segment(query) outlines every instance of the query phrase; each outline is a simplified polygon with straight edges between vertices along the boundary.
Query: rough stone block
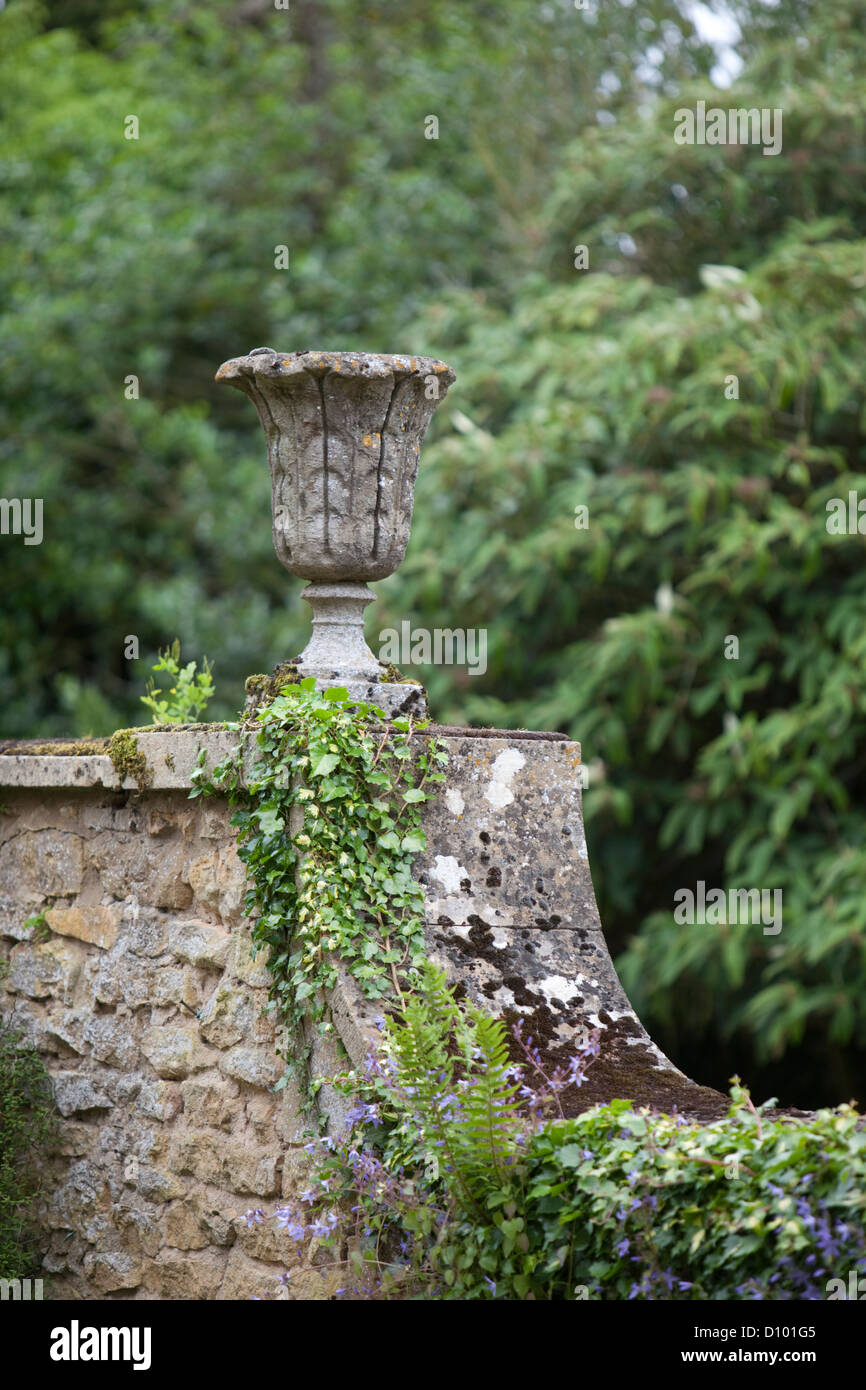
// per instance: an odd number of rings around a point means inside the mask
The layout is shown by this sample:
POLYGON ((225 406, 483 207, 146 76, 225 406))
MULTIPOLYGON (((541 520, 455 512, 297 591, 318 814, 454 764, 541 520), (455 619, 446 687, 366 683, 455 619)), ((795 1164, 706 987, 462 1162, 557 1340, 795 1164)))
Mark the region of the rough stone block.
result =
POLYGON ((198 1070, 210 1065, 210 1059, 203 1048, 196 1034, 190 1029, 179 1027, 156 1027, 148 1030, 142 1039, 140 1047, 159 1077, 172 1080, 179 1080, 198 1070))
POLYGON ((170 1163, 171 1170, 179 1175, 192 1177, 201 1182, 216 1187, 225 1185, 225 1172, 223 1159, 222 1136, 207 1130, 189 1129, 177 1136, 174 1141, 170 1163))
POLYGON ((82 806, 81 823, 85 829, 99 831, 109 830, 124 832, 134 828, 138 824, 139 813, 129 806, 115 806, 110 801, 96 800, 89 800, 82 806))
POLYGON ((183 920, 172 923, 169 938, 169 948, 174 955, 196 967, 212 970, 224 969, 231 943, 231 936, 221 925, 214 925, 198 920, 183 920))
POLYGON ((309 1188, 313 1171, 313 1160, 311 1155, 307 1153, 304 1146, 310 1139, 306 1136, 303 1143, 294 1142, 283 1151, 283 1159, 281 1193, 282 1197, 290 1200, 299 1198, 300 1193, 309 1188))
POLYGON ((157 961, 118 958, 102 973, 100 988, 114 999, 118 993, 129 1008, 134 1009, 147 1005, 158 1008, 183 1003, 197 1011, 199 1001, 195 981, 189 969, 167 964, 165 958, 157 961))
POLYGON ((239 1249, 235 1248, 230 1253, 218 1297, 222 1301, 247 1300, 254 1298, 262 1298, 272 1294, 278 1287, 278 1282, 284 1270, 278 1265, 266 1265, 251 1259, 239 1249))
POLYGON ((54 908, 46 912, 46 920, 51 929, 62 936, 72 937, 107 950, 115 944, 118 934, 121 910, 116 906, 88 906, 86 907, 54 908))
POLYGON ((268 988, 271 982, 271 977, 267 964, 270 952, 268 947, 259 948, 253 956, 253 944, 249 928, 245 925, 234 930, 232 934, 232 949, 229 966, 229 973, 235 978, 254 988, 268 988))
POLYGON ((137 1288, 141 1281, 142 1267, 139 1259, 128 1253, 120 1251, 89 1251, 83 1257, 83 1271, 87 1286, 87 1292, 90 1297, 97 1297, 114 1292, 137 1288))
POLYGON ((56 1072, 52 1077, 52 1081, 56 1103, 61 1115, 65 1117, 97 1110, 108 1110, 112 1108, 112 1102, 101 1092, 97 1090, 89 1077, 75 1072, 56 1072))
POLYGON ((121 1003, 124 999, 123 983, 124 971, 120 958, 113 956, 89 962, 85 968, 86 982, 92 997, 96 1003, 109 1006, 121 1003))
POLYGON ((301 1113, 301 1098, 297 1082, 292 1078, 279 1094, 279 1102, 274 1118, 274 1133, 279 1141, 289 1147, 305 1142, 305 1130, 310 1129, 310 1122, 301 1113))
POLYGON ((193 810, 178 811, 165 806, 161 808, 154 808, 149 812, 147 820, 147 832, 151 837, 164 839, 179 832, 186 838, 196 814, 193 810))
POLYGON ((45 829, 35 831, 27 830, 0 846, 0 883, 15 884, 17 893, 24 901, 76 895, 81 890, 83 871, 83 841, 79 835, 67 830, 45 829))
POLYGON ((169 1300, 214 1300, 223 1279, 226 1261, 224 1251, 179 1252, 174 1250, 163 1250, 147 1269, 144 1280, 145 1289, 159 1298, 169 1300))
POLYGON ((214 1128, 229 1128, 236 1117, 241 1113, 243 1106, 238 1097, 238 1088, 233 1082, 219 1078, 213 1079, 208 1077, 186 1080, 181 1086, 183 1109, 190 1123, 195 1126, 206 1126, 214 1128))
POLYGON ((239 924, 243 916, 244 901, 247 887, 245 870, 235 851, 234 846, 230 845, 194 860, 189 866, 188 879, 196 900, 204 909, 216 913, 225 924, 233 926, 239 924))
POLYGON ((280 1183, 278 1168, 280 1156, 276 1154, 264 1155, 246 1145, 235 1143, 227 1146, 225 1153, 225 1168, 228 1185, 235 1193, 265 1197, 274 1195, 279 1191, 280 1183))
POLYGON ((254 1087, 269 1088, 278 1080, 284 1069, 279 1058, 263 1049, 239 1046, 220 1057, 219 1068, 226 1075, 254 1087))
POLYGON ((67 1167, 64 1180, 51 1191, 44 1219, 51 1228, 63 1230, 74 1230, 83 1235, 95 1213, 110 1210, 111 1198, 104 1175, 99 1165, 88 1157, 75 1158, 67 1167))
POLYGON ((199 1214, 202 1227, 207 1234, 210 1242, 217 1246, 227 1248, 234 1244, 236 1237, 236 1230, 232 1217, 207 1201, 203 1197, 199 1197, 194 1204, 199 1214))
POLYGON ((175 1140, 172 1169, 179 1174, 193 1176, 203 1183, 238 1193, 264 1197, 276 1194, 279 1188, 278 1167, 281 1156, 274 1152, 263 1155, 258 1149, 238 1140, 210 1131, 189 1130, 175 1140))
POLYGON ((13 948, 7 986, 10 991, 23 994, 34 1000, 70 994, 80 973, 82 961, 81 949, 63 941, 51 941, 36 946, 23 944, 13 948))
POLYGON ((198 835, 201 839, 212 839, 223 841, 226 837, 226 824, 230 818, 226 803, 221 798, 213 804, 204 804, 201 800, 198 802, 199 816, 197 831, 198 835))
POLYGON ((137 1176, 134 1180, 139 1193, 148 1200, 161 1203, 185 1196, 187 1191, 187 1185, 174 1173, 167 1169, 140 1164, 137 1169, 137 1176))
POLYGON ((279 1104, 277 1096, 272 1093, 262 1093, 247 1099, 244 1108, 244 1112, 248 1134, 254 1138, 257 1143, 266 1144, 271 1140, 274 1132, 274 1116, 279 1104))
POLYGON ((169 930, 169 923, 165 915, 157 909, 142 907, 136 900, 131 900, 125 912, 125 941, 127 951, 134 955, 147 958, 155 958, 164 954, 168 946, 169 930))
POLYGON ((139 1286, 142 1278, 142 1267, 140 1261, 130 1254, 121 1252, 90 1252, 84 1256, 84 1275, 92 1290, 98 1295, 125 1289, 131 1289, 139 1286))
POLYGON ((84 1029, 84 1039, 90 1046, 93 1057, 108 1065, 130 1070, 135 1066, 139 1059, 139 1050, 133 1038, 131 1030, 131 1021, 129 1017, 119 1018, 108 1016, 98 1016, 90 1019, 84 1029))
POLYGON ((73 1009, 62 1009, 49 1014, 41 1025, 38 1034, 40 1050, 50 1053, 65 1052, 81 1055, 87 1051, 87 1045, 84 1034, 86 1025, 90 1019, 88 1011, 73 1009))
POLYGON ((337 1289, 346 1284, 347 1274, 345 1269, 318 1269, 303 1268, 291 1273, 287 1288, 287 1298, 292 1301, 328 1301, 333 1299, 337 1289))
POLYGON ((136 1107, 139 1112, 149 1118, 164 1122, 171 1122, 183 1109, 182 1088, 166 1081, 155 1081, 148 1079, 140 1081, 136 1107))
POLYGON ((133 898, 147 906, 158 908, 181 909, 188 907, 192 899, 192 891, 186 879, 185 866, 185 848, 181 839, 152 842, 147 842, 131 833, 125 836, 115 832, 103 832, 87 843, 86 857, 88 865, 95 870, 104 889, 117 899, 133 898))
POLYGON ((209 1245, 209 1238, 194 1210, 188 1202, 180 1201, 171 1204, 166 1211, 165 1222, 165 1241, 168 1246, 183 1250, 197 1250, 209 1245))
POLYGON ((261 1222, 248 1226, 242 1213, 235 1221, 237 1246, 250 1258, 280 1265, 282 1270, 294 1269, 300 1265, 306 1252, 306 1243, 300 1244, 291 1237, 286 1230, 278 1228, 274 1220, 268 1216, 261 1222))
POLYGON ((154 1259, 164 1244, 159 1221, 154 1210, 135 1206, 123 1206, 114 1212, 114 1223, 123 1240, 124 1248, 134 1255, 141 1255, 148 1259, 154 1259))
POLYGON ((79 1120, 70 1116, 63 1125, 58 1136, 58 1152, 66 1158, 89 1160, 95 1150, 96 1132, 91 1121, 95 1116, 85 1113, 83 1119, 79 1120))
POLYGON ((250 1035, 254 1027, 257 1011, 248 991, 241 991, 229 981, 223 980, 207 1001, 200 1015, 201 1032, 206 1041, 217 1048, 228 1049, 250 1035))

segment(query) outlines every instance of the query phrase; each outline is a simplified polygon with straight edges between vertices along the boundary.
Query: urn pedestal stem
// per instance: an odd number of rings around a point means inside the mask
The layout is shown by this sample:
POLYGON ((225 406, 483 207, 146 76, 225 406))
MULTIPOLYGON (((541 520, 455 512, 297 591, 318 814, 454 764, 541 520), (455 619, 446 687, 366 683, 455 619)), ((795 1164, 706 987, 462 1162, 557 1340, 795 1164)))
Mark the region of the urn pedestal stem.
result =
POLYGON ((379 681, 382 673, 380 663, 367 644, 364 635, 364 610, 377 596, 366 584, 346 582, 337 584, 316 583, 308 585, 300 596, 311 605, 313 633, 307 646, 297 661, 298 673, 303 676, 313 676, 321 680, 331 680, 343 677, 354 680, 379 681))

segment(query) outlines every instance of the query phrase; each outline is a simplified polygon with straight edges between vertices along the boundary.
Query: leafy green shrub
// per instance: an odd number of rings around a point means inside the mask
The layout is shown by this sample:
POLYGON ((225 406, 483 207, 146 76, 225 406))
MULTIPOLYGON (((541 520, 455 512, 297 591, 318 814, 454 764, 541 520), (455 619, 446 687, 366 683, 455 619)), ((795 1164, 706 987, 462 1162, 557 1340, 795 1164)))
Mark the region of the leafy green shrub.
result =
POLYGON ((11 1279, 30 1277, 38 1270, 38 1254, 32 1218, 32 1205, 39 1189, 38 1160, 47 1150, 54 1131, 55 1113, 50 1081, 43 1063, 34 1048, 25 1042, 23 1034, 8 1024, 0 1024, 0 1278, 11 1279))
POLYGON ((575 1119, 548 1126, 531 1140, 521 1167, 521 1190, 528 1251, 522 1258, 526 1267, 540 1254, 547 1258, 521 1271, 521 1257, 507 1252, 494 1229, 487 1230, 483 1243, 496 1257, 500 1291, 507 1297, 527 1285, 537 1296, 559 1299, 594 1297, 621 1299, 824 1299, 830 1278, 866 1273, 866 1136, 861 1119, 849 1105, 821 1111, 807 1121, 769 1119, 751 1103, 747 1090, 735 1083, 728 1117, 706 1126, 631 1108, 626 1101, 615 1101, 575 1119), (554 1265, 548 1279, 537 1277, 554 1265))
POLYGON ((198 721, 199 714, 203 713, 214 694, 210 663, 203 657, 203 670, 197 671, 197 661, 188 662, 184 667, 180 666, 180 642, 176 638, 171 647, 159 653, 159 658, 152 668, 154 673, 165 671, 176 683, 167 690, 159 689, 152 677, 148 682, 146 695, 140 697, 143 704, 152 711, 154 724, 182 724, 198 721))

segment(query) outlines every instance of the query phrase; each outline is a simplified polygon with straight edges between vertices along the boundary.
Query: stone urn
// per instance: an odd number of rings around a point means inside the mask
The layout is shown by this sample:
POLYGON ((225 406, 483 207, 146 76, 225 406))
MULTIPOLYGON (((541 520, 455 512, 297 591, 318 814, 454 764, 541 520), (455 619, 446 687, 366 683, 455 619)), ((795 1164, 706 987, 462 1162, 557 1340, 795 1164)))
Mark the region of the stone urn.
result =
POLYGON ((456 376, 442 361, 423 357, 342 352, 278 352, 268 347, 225 362, 215 376, 245 392, 254 403, 267 438, 272 490, 273 540, 278 559, 291 574, 311 581, 301 595, 312 605, 313 634, 304 652, 289 665, 296 678, 313 675, 322 687, 342 685, 393 714, 401 707, 422 714, 427 700, 418 683, 394 681, 367 645, 363 632, 363 609, 376 597, 366 582, 391 575, 403 560, 409 537, 421 443, 434 411, 456 376))

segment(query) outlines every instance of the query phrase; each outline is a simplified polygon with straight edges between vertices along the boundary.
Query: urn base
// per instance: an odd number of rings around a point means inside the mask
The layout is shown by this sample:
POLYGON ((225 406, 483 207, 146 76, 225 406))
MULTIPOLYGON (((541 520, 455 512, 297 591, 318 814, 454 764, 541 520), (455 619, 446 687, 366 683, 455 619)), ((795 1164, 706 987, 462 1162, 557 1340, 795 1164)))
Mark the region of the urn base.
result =
MULTIPOLYGON (((379 708, 388 719, 411 716, 416 719, 425 719, 429 717, 427 692, 421 684, 410 680, 366 679, 347 679, 335 671, 315 675, 317 689, 344 688, 351 699, 372 704, 379 708)), ((286 686, 298 683, 311 673, 303 668, 300 658, 279 664, 271 675, 256 675, 248 677, 246 683, 247 696, 244 713, 248 719, 260 706, 269 702, 286 686)), ((393 673, 393 668, 380 668, 379 678, 393 673)))

